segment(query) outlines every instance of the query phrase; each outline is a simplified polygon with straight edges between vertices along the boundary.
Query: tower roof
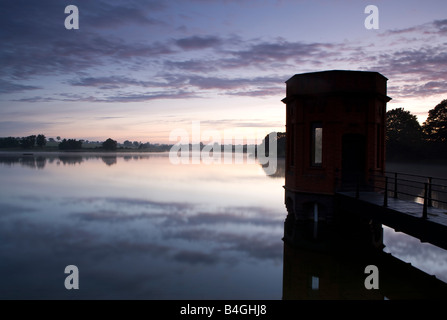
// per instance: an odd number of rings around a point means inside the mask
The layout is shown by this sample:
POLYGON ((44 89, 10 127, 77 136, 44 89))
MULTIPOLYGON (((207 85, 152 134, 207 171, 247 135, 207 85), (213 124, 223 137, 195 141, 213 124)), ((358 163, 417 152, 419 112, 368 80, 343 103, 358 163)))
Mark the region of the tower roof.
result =
POLYGON ((286 81, 287 89, 286 97, 283 101, 285 102, 298 95, 319 95, 339 93, 350 94, 378 94, 388 101, 391 99, 386 96, 387 84, 387 78, 378 72, 366 71, 334 70, 296 74, 286 81))

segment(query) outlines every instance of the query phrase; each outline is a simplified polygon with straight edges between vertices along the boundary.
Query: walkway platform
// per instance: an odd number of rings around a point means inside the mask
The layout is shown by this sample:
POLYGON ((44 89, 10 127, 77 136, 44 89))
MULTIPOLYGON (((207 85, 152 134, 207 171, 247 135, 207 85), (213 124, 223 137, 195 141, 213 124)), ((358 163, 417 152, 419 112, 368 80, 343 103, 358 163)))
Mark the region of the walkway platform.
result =
POLYGON ((358 197, 356 196, 356 192, 340 192, 336 194, 336 200, 340 210, 362 215, 388 226, 398 231, 404 232, 419 239, 423 242, 428 242, 447 250, 447 211, 433 207, 427 207, 427 218, 423 218, 423 204, 389 197, 387 201, 387 206, 384 206, 384 197, 383 193, 371 192, 359 192, 358 197))

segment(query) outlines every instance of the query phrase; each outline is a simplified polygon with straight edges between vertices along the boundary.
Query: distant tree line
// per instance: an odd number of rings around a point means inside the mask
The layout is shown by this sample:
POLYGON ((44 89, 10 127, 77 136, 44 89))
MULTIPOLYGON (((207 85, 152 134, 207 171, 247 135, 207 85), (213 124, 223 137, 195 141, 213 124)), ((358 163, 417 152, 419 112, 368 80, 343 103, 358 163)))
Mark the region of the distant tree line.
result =
POLYGON ((40 135, 32 135, 24 137, 12 137, 0 138, 0 148, 17 148, 22 147, 20 148, 28 149, 32 148, 36 146, 40 148, 42 148, 46 145, 47 141, 45 136, 42 134, 38 134, 40 135))
POLYGON ((402 159, 438 159, 447 157, 447 99, 439 103, 435 108, 431 109, 425 122, 420 126, 416 116, 407 111, 402 108, 392 109, 387 112, 386 131, 386 137, 387 159, 393 160, 402 159))
MULTIPOLYGON (((33 135, 22 137, 6 137, 0 138, 0 149, 33 149, 37 148, 41 149, 47 146, 47 142, 51 142, 48 148, 52 149, 57 148, 60 150, 78 150, 83 149, 84 143, 89 145, 88 141, 72 139, 61 139, 60 135, 56 139, 52 138, 47 139, 42 133, 37 135, 33 135)), ((112 151, 120 149, 136 149, 146 151, 168 151, 172 145, 144 143, 135 141, 131 142, 127 139, 121 146, 115 139, 109 138, 100 144, 99 141, 93 149, 98 150, 105 150, 112 151)), ((92 146, 87 148, 92 149, 92 146)))
POLYGON ((59 143, 58 148, 61 150, 77 150, 82 148, 82 143, 84 143, 80 140, 72 139, 64 139, 59 143))

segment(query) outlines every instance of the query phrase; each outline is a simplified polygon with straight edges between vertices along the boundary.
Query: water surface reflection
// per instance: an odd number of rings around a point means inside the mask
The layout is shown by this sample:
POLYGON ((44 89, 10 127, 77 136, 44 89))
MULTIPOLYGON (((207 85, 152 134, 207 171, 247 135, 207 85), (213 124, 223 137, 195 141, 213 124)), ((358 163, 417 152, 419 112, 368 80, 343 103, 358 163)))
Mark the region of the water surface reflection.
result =
MULTIPOLYGON (((283 271, 292 270, 296 279, 303 279, 310 288, 310 294, 294 296, 300 298, 323 298, 322 291, 317 296, 312 288, 324 288, 323 273, 332 276, 335 269, 343 281, 363 285, 364 276, 361 272, 350 278, 350 270, 363 271, 357 268, 345 268, 346 262, 330 264, 332 257, 328 260, 308 251, 294 256, 282 240, 284 233, 284 220, 287 214, 284 205, 284 164, 279 160, 277 174, 267 177, 264 170, 258 163, 198 165, 171 165, 167 154, 56 153, 28 155, 0 153, 0 251, 1 299, 283 299, 283 271), (78 266, 80 273, 80 289, 68 291, 64 286, 64 267, 71 264, 78 266), (321 266, 299 267, 303 261, 308 261, 316 256, 321 266), (308 274, 318 270, 320 275, 308 274)), ((388 228, 384 228, 384 242, 386 251, 424 271, 446 281, 447 271, 445 251, 418 243, 388 228)), ((287 286, 297 289, 300 283, 290 282, 287 286)), ((351 297, 348 289, 341 298, 351 297)), ((385 298, 383 294, 371 298, 385 298)), ((331 283, 340 287, 331 277, 331 283)))
POLYGON ((102 298, 140 299, 277 299, 281 297, 283 203, 281 180, 267 178, 258 164, 225 165, 170 165, 167 155, 90 155, 55 155, 42 158, 43 167, 30 166, 31 160, 25 156, 0 160, 1 187, 0 206, 0 274, 4 275, 0 292, 0 299, 102 298), (80 269, 80 289, 68 291, 64 287, 64 267, 71 263, 80 269))
POLYGON ((316 225, 313 221, 296 220, 289 214, 285 223, 284 250, 283 299, 288 300, 304 299, 331 300, 356 300, 365 299, 369 300, 424 299, 447 299, 447 284, 445 280, 447 255, 445 251, 436 247, 420 243, 415 239, 409 240, 408 236, 393 232, 392 229, 386 228, 384 242, 390 246, 382 250, 382 246, 377 247, 377 233, 383 228, 379 224, 369 230, 368 222, 356 221, 348 226, 334 222, 320 222, 316 225), (366 270, 367 265, 377 267, 377 289, 366 289, 365 282, 370 274, 366 270), (352 229, 363 229, 361 233, 356 233, 352 229))

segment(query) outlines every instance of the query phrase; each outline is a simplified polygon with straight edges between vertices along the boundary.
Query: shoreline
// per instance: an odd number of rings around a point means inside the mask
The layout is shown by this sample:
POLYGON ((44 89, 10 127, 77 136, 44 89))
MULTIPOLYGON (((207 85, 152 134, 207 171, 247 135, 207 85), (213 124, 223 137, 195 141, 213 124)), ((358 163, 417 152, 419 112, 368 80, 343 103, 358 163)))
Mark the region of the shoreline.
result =
POLYGON ((110 151, 104 150, 68 150, 67 151, 61 150, 25 150, 21 151, 15 150, 0 150, 0 156, 20 156, 29 157, 37 155, 38 156, 46 156, 55 155, 53 156, 62 155, 118 155, 147 154, 169 154, 169 151, 153 151, 123 150, 110 151))
MULTIPOLYGON (((73 156, 77 155, 81 156, 94 155, 109 155, 153 155, 169 155, 170 151, 168 150, 162 151, 127 149, 108 150, 94 149, 70 150, 64 150, 54 149, 46 150, 24 149, 23 150, 17 149, 0 149, 0 157, 10 156, 19 157, 48 156, 73 156)), ((393 165, 394 164, 402 164, 409 163, 407 164, 432 165, 441 165, 446 163, 445 159, 439 158, 433 158, 429 159, 420 157, 415 157, 410 159, 397 157, 398 158, 392 157, 385 160, 387 164, 393 165)), ((284 159, 285 161, 285 156, 278 156, 277 160, 284 159)), ((241 153, 239 152, 231 151, 230 153, 241 153)), ((225 151, 221 152, 225 154, 225 151)), ((247 152, 241 152, 245 154, 247 152)))

